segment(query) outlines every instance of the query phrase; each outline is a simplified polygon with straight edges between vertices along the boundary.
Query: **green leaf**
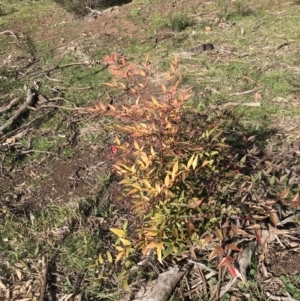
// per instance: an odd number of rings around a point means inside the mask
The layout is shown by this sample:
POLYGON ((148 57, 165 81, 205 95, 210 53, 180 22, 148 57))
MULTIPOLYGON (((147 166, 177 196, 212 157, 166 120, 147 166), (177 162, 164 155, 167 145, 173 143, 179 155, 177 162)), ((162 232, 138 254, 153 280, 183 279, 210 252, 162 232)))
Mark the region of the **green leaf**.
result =
POLYGON ((123 286, 126 291, 129 292, 131 291, 129 287, 127 278, 125 278, 123 282, 123 286))
POLYGON ((272 176, 269 181, 270 185, 274 185, 276 179, 275 176, 272 176))
POLYGON ((163 252, 163 259, 164 259, 168 256, 173 252, 173 245, 169 245, 163 252))
POLYGON ((245 162, 247 155, 245 155, 240 161, 242 164, 245 163, 245 162))

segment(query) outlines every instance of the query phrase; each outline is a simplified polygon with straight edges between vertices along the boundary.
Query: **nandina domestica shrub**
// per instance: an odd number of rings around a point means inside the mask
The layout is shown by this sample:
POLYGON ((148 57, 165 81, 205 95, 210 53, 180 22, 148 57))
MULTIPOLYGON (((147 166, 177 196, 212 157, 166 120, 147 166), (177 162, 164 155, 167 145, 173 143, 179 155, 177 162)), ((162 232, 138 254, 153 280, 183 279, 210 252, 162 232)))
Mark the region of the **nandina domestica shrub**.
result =
POLYGON ((123 177, 119 184, 123 187, 121 202, 127 203, 141 226, 136 229, 136 236, 129 237, 125 229, 110 229, 118 238, 116 245, 117 252, 116 261, 126 262, 135 251, 140 250, 145 257, 155 251, 160 262, 169 256, 179 257, 210 244, 209 260, 218 256, 220 260, 219 267, 226 266, 233 276, 237 276, 236 270, 231 263, 235 260, 230 254, 241 250, 233 241, 235 237, 252 237, 260 243, 261 237, 257 227, 253 227, 251 231, 241 229, 251 221, 258 221, 270 219, 275 226, 279 219, 272 207, 276 202, 267 203, 257 202, 255 206, 251 202, 245 203, 246 199, 251 197, 251 191, 256 190, 257 195, 266 196, 266 186, 273 177, 269 172, 263 173, 263 159, 261 153, 252 142, 256 137, 242 137, 243 145, 234 150, 235 136, 233 129, 237 127, 236 114, 230 109, 216 110, 206 109, 199 113, 189 105, 189 100, 193 95, 191 88, 181 88, 182 80, 179 68, 179 58, 175 56, 166 75, 166 82, 157 84, 152 80, 153 75, 148 58, 139 66, 127 62, 125 58, 114 54, 105 57, 105 62, 113 77, 112 82, 104 84, 113 89, 120 89, 126 96, 127 104, 114 105, 101 102, 87 111, 93 114, 111 116, 113 121, 109 127, 115 131, 115 143, 110 149, 115 157, 114 170, 123 177))
POLYGON ((117 106, 101 103, 88 110, 92 113, 112 116, 114 121, 112 127, 117 135, 112 151, 118 154, 118 159, 114 165, 115 169, 123 178, 120 184, 124 187, 123 194, 124 198, 128 200, 133 211, 143 222, 143 227, 137 230, 139 241, 137 245, 145 255, 155 248, 159 260, 171 254, 179 254, 187 250, 190 244, 198 240, 208 227, 214 228, 219 222, 218 217, 220 211, 214 198, 218 195, 222 195, 221 187, 224 183, 222 174, 236 169, 237 161, 230 155, 229 148, 225 141, 223 130, 224 122, 228 123, 231 111, 223 112, 210 117, 205 113, 196 112, 188 106, 187 101, 192 95, 191 88, 180 89, 181 80, 178 56, 170 63, 170 70, 167 74, 168 85, 160 84, 161 96, 156 98, 146 93, 151 81, 150 77, 151 73, 148 58, 138 67, 128 63, 124 57, 120 59, 114 54, 106 57, 106 63, 114 77, 111 83, 105 83, 109 87, 121 89, 136 99, 130 106, 121 105, 117 106), (123 133, 127 134, 122 139, 118 138, 123 133))

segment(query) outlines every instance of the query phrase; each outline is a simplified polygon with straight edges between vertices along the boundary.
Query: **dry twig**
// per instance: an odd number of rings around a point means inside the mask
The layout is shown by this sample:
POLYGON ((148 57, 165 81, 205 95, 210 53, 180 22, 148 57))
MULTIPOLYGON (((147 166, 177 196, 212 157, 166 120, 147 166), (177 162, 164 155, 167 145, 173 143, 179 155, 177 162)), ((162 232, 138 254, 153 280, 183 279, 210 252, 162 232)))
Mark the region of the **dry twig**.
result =
POLYGON ((24 103, 15 113, 7 122, 0 127, 0 134, 2 134, 21 117, 24 113, 28 111, 29 107, 33 105, 36 99, 36 97, 35 93, 33 93, 31 89, 27 89, 26 94, 27 97, 25 102, 24 103))
POLYGON ((11 100, 9 104, 5 106, 0 107, 0 114, 4 112, 8 111, 17 104, 20 100, 19 96, 18 98, 13 98, 15 99, 11 100))
POLYGON ((2 32, 0 32, 0 35, 5 34, 11 35, 12 36, 16 39, 18 40, 17 36, 11 31, 10 30, 6 30, 2 32))
POLYGON ((231 93, 230 96, 239 96, 244 95, 251 94, 258 91, 259 89, 260 88, 255 88, 253 89, 241 92, 239 92, 231 93))
POLYGON ((47 261, 44 266, 42 276, 43 274, 43 282, 41 290, 40 301, 44 301, 45 300, 47 284, 47 280, 48 272, 49 262, 47 261))

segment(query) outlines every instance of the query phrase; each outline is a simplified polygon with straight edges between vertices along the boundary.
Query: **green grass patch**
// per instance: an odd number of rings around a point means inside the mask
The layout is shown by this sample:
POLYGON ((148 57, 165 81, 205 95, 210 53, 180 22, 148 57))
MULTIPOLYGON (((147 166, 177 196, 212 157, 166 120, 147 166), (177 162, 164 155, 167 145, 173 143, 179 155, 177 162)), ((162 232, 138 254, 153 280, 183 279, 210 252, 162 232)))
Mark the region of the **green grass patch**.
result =
POLYGON ((23 268, 20 270, 25 273, 27 269, 27 263, 34 261, 42 254, 51 256, 55 256, 55 260, 65 274, 69 275, 76 271, 86 270, 89 265, 94 264, 98 251, 103 243, 99 236, 99 232, 93 230, 92 224, 92 220, 97 220, 105 211, 99 211, 97 202, 93 201, 82 200, 75 200, 64 205, 56 206, 51 206, 38 212, 31 212, 24 215, 15 216, 7 212, 4 222, 0 224, 0 251, 2 255, 7 261, 0 263, 0 271, 2 276, 9 275, 16 265, 23 268), (87 207, 90 210, 82 210, 87 207))

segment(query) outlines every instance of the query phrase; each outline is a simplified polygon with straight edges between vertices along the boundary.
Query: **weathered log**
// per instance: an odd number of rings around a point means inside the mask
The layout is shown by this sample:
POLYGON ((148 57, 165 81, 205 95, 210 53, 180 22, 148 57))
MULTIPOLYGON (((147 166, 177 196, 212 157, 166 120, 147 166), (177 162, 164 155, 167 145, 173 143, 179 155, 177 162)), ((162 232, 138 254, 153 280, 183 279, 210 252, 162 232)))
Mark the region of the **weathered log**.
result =
POLYGON ((180 268, 176 265, 171 269, 159 275, 158 279, 154 281, 151 289, 143 293, 142 294, 139 292, 134 300, 138 301, 167 301, 170 297, 175 288, 178 283, 189 269, 193 265, 187 264, 184 267, 180 268))

